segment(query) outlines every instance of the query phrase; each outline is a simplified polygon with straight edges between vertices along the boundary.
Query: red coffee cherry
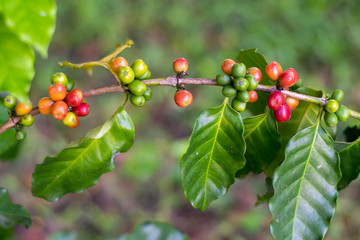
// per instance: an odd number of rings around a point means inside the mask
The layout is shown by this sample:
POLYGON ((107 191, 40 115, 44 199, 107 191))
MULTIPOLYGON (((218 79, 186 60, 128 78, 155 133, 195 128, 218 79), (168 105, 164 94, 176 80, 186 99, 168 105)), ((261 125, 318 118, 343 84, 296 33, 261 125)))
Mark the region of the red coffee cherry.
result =
POLYGON ((284 103, 280 108, 279 110, 274 111, 274 116, 276 120, 276 121, 280 122, 284 122, 289 120, 291 117, 291 111, 289 105, 286 103, 284 103))
POLYGON ((87 103, 84 102, 79 105, 79 106, 72 108, 72 112, 74 112, 77 116, 82 117, 84 117, 88 115, 90 110, 90 105, 87 103))
POLYGON ((258 99, 258 95, 256 91, 254 89, 253 91, 249 91, 250 98, 249 102, 251 103, 252 102, 256 102, 258 99))
POLYGON ((63 120, 66 116, 68 112, 68 108, 67 104, 63 101, 58 101, 54 103, 52 107, 52 115, 55 119, 59 120, 63 120))
POLYGON ((174 98, 175 102, 178 106, 183 108, 186 107, 192 103, 193 98, 192 94, 188 91, 184 89, 183 90, 179 90, 175 92, 174 98))
POLYGON ((234 60, 230 59, 225 59, 222 63, 221 65, 222 71, 226 74, 230 76, 232 75, 232 68, 233 66, 236 62, 234 60))
POLYGON ((67 95, 65 99, 65 101, 69 107, 76 107, 80 105, 83 101, 83 92, 81 90, 77 89, 72 89, 67 95))
POLYGON ((112 63, 112 67, 115 72, 118 72, 120 68, 125 66, 129 66, 129 65, 126 59, 122 57, 118 57, 114 59, 112 63))
POLYGON ((288 68, 290 69, 287 69, 281 74, 279 78, 279 82, 282 87, 290 87, 296 84, 299 78, 297 72, 292 68, 288 68))
POLYGON ((51 114, 52 110, 52 106, 54 103, 54 101, 49 97, 43 97, 45 98, 41 98, 38 103, 38 107, 40 112, 41 113, 45 115, 47 115, 51 114))
POLYGON ((255 67, 251 67, 247 70, 248 74, 249 74, 254 76, 256 80, 260 83, 262 79, 262 75, 263 77, 262 73, 259 68, 255 67))
POLYGON ((285 101, 289 106, 291 110, 294 110, 299 104, 299 100, 295 98, 287 97, 286 96, 285 101))
POLYGON ((173 61, 173 68, 176 74, 182 73, 180 72, 186 73, 188 69, 188 63, 186 59, 184 58, 178 58, 173 61))
POLYGON ((278 62, 274 61, 273 61, 265 67, 265 72, 269 78, 273 80, 277 80, 283 72, 281 65, 278 62))
POLYGON ((285 103, 285 98, 284 94, 279 91, 274 91, 269 95, 267 105, 268 103, 269 108, 273 110, 280 110, 281 106, 285 103))
POLYGON ((59 101, 65 99, 65 98, 67 94, 66 86, 61 83, 55 83, 51 85, 50 85, 48 89, 48 93, 50 97, 53 101, 59 101))

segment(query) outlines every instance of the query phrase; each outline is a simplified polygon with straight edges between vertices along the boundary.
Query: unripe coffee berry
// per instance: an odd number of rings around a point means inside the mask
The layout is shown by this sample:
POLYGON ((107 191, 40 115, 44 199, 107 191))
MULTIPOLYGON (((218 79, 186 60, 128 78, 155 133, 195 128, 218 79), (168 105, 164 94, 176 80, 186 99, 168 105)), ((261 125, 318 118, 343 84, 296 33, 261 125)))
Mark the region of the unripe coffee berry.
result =
POLYGON ((21 123, 23 126, 27 126, 27 127, 32 125, 34 121, 34 119, 32 115, 28 114, 24 115, 21 119, 21 123))
POLYGON ((57 72, 53 74, 51 78, 51 82, 52 84, 57 83, 61 83, 65 86, 67 86, 68 80, 67 76, 63 73, 61 72, 57 72))
POLYGON ((339 121, 344 122, 349 118, 351 113, 349 109, 346 107, 342 105, 340 105, 338 110, 335 113, 339 121))
POLYGON ((133 69, 128 66, 124 66, 119 69, 119 74, 118 74, 120 81, 124 84, 128 84, 132 82, 135 78, 134 72, 133 69))
POLYGON ((239 101, 244 102, 248 102, 250 100, 250 96, 248 92, 249 91, 238 91, 236 97, 239 101))
POLYGON ((143 95, 146 91, 147 90, 147 86, 142 82, 138 80, 135 80, 129 84, 128 87, 131 93, 135 95, 139 96, 143 95))
POLYGON ((147 89, 143 95, 143 97, 144 97, 146 101, 151 100, 152 96, 152 89, 148 87, 147 88, 147 89))
POLYGON ((121 57, 118 57, 114 59, 112 63, 112 69, 116 72, 118 72, 119 71, 121 67, 128 66, 129 66, 129 65, 125 58, 121 57))
POLYGON ((332 94, 331 96, 332 97, 330 98, 335 100, 339 103, 341 102, 344 96, 344 92, 341 90, 335 90, 332 94))
POLYGON ((234 80, 233 84, 235 89, 239 91, 246 91, 248 89, 249 85, 249 81, 245 78, 241 78, 243 77, 239 78, 234 79, 234 80))
POLYGON ((325 112, 324 119, 325 124, 329 127, 335 127, 337 125, 338 121, 338 119, 335 113, 333 113, 325 112))
POLYGON ((339 107, 339 103, 335 100, 334 99, 330 99, 326 104, 325 106, 325 110, 330 113, 335 113, 337 111, 339 107))
POLYGON ((249 75, 249 74, 244 77, 248 80, 249 84, 248 89, 246 90, 250 91, 255 90, 257 87, 259 83, 255 78, 253 75, 249 75))
POLYGON ((235 63, 232 67, 231 75, 235 78, 244 77, 245 77, 246 73, 246 68, 245 64, 241 63, 235 63))
POLYGON ((14 97, 10 95, 9 95, 4 98, 4 102, 3 102, 5 107, 11 110, 12 109, 16 106, 16 101, 15 97, 14 97))
POLYGON ((26 137, 26 132, 22 130, 17 130, 15 136, 16 140, 20 141, 25 139, 26 137))
POLYGON ((134 73, 135 79, 137 79, 141 77, 143 75, 148 71, 148 67, 142 59, 139 59, 135 60, 131 66, 132 69, 134 73))
POLYGON ((134 106, 138 107, 142 107, 145 103, 146 100, 145 99, 143 96, 139 96, 132 94, 130 94, 130 101, 134 106))
POLYGON ((216 81, 219 86, 223 86, 228 85, 232 83, 232 80, 230 76, 226 74, 222 73, 224 74, 218 74, 216 77, 216 81))
POLYGON ((241 112, 245 111, 246 107, 246 103, 244 102, 239 101, 237 98, 234 98, 231 103, 232 108, 239 112, 241 112))
POLYGON ((231 97, 236 95, 237 91, 233 86, 229 85, 225 85, 222 89, 222 94, 226 97, 231 97))
POLYGON ((72 112, 68 112, 65 117, 62 121, 62 122, 64 125, 70 127, 68 126, 72 126, 74 125, 76 121, 76 117, 75 113, 72 112))

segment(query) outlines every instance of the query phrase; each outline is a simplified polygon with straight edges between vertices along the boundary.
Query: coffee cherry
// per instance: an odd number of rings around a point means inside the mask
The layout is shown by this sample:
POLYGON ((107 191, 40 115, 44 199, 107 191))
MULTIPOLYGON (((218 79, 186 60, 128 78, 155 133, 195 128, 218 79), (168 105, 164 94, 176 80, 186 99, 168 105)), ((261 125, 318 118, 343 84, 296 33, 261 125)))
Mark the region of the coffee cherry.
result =
POLYGON ((249 74, 244 77, 248 80, 249 84, 248 89, 246 90, 250 91, 255 90, 257 87, 259 83, 255 78, 253 75, 249 75, 249 74))
POLYGON ((41 113, 45 115, 51 114, 52 110, 52 106, 54 103, 54 101, 49 97, 43 97, 45 98, 41 98, 38 103, 38 107, 40 112, 41 113))
POLYGON ((137 79, 141 80, 145 80, 150 79, 151 75, 151 72, 148 70, 147 72, 137 79))
POLYGON ((237 91, 233 86, 229 85, 225 85, 222 89, 222 94, 226 97, 231 97, 236 95, 237 91))
POLYGON ((294 68, 291 68, 287 69, 280 75, 279 80, 280 86, 285 87, 290 87, 294 85, 295 85, 299 78, 297 73, 294 68))
POLYGON ((127 84, 131 83, 135 78, 134 72, 133 69, 128 66, 124 66, 119 69, 119 79, 120 79, 122 83, 127 84))
POLYGON ((68 112, 65 117, 62 121, 62 123, 66 126, 72 126, 74 125, 76 121, 76 117, 75 113, 71 112, 68 112))
POLYGON ((335 113, 333 113, 325 112, 324 116, 324 120, 325 124, 329 127, 335 127, 337 125, 338 121, 338 119, 335 113))
POLYGON ((144 97, 146 101, 150 100, 152 96, 152 92, 151 88, 148 87, 144 94, 143 93, 143 97, 144 97))
POLYGON ((193 97, 191 93, 188 91, 183 89, 175 92, 174 99, 175 102, 178 106, 183 108, 186 107, 192 103, 193 97))
POLYGON ((22 130, 17 130, 15 136, 16 140, 20 141, 25 139, 26 137, 26 132, 22 130))
POLYGON ((142 82, 138 80, 135 80, 129 84, 128 87, 131 93, 135 95, 140 96, 144 94, 147 89, 147 86, 142 82))
POLYGON ((238 78, 234 79, 234 80, 233 84, 235 89, 239 91, 246 91, 248 89, 249 85, 248 79, 240 77, 242 78, 238 78))
POLYGON ((285 101, 289 106, 291 110, 294 110, 299 104, 299 100, 295 98, 290 97, 286 97, 285 100, 285 101))
POLYGON ((61 83, 65 86, 67 86, 68 80, 67 76, 63 73, 61 72, 57 72, 53 74, 51 78, 51 82, 52 84, 57 83, 61 83))
POLYGON ((339 104, 336 100, 332 99, 328 100, 328 101, 325 106, 325 110, 330 113, 334 113, 338 110, 339 106, 339 104))
POLYGON ((15 110, 16 114, 19 116, 21 116, 27 114, 31 112, 32 108, 33 107, 31 102, 30 101, 26 101, 24 102, 20 102, 16 105, 15 110))
POLYGON ((52 115, 55 119, 59 120, 63 120, 66 116, 68 112, 68 108, 67 104, 63 101, 57 101, 53 104, 52 109, 52 115))
POLYGON ((246 107, 246 103, 244 102, 239 101, 238 99, 234 98, 232 101, 231 105, 233 109, 234 109, 239 112, 241 112, 245 111, 246 107))
POLYGON ((16 106, 16 101, 15 97, 14 97, 10 95, 9 95, 4 98, 4 102, 3 102, 5 107, 11 110, 12 109, 16 106))
POLYGON ((331 98, 332 99, 333 99, 337 101, 338 103, 341 102, 344 96, 344 92, 341 90, 336 90, 332 93, 331 98))
POLYGON ((116 72, 118 72, 119 71, 121 67, 128 66, 129 66, 129 65, 125 58, 121 57, 118 57, 114 59, 112 63, 112 69, 116 72))
POLYGON ((84 117, 88 115, 90 111, 90 105, 88 103, 84 102, 79 105, 79 106, 72 108, 72 112, 76 114, 76 115, 80 117, 84 117))
POLYGON ((301 87, 303 87, 303 82, 301 78, 299 78, 297 82, 292 86, 290 88, 291 91, 293 91, 301 87))
POLYGON ((68 92, 72 90, 74 87, 75 83, 73 78, 69 77, 68 76, 67 86, 66 84, 66 89, 68 92))
POLYGON ((278 122, 283 122, 288 121, 291 117, 291 111, 289 105, 285 102, 280 108, 279 110, 275 110, 274 113, 275 120, 278 122))
POLYGON ((53 101, 59 101, 65 99, 66 95, 67 95, 67 91, 65 85, 61 83, 55 83, 51 85, 50 85, 48 89, 48 93, 50 97, 53 101))
POLYGON ((239 101, 244 102, 248 102, 250 100, 250 96, 248 92, 249 91, 238 91, 236 97, 239 101))
POLYGON ((280 110, 282 105, 285 103, 285 98, 284 94, 279 91, 275 91, 271 93, 270 92, 267 103, 270 109, 275 110, 280 110))
POLYGON ((72 89, 67 95, 65 99, 66 104, 70 107, 76 107, 80 105, 83 101, 83 92, 81 90, 77 89, 72 89))
POLYGON ((139 78, 147 72, 148 68, 148 67, 142 59, 139 59, 135 60, 131 66, 132 69, 134 73, 135 78, 137 79, 139 78))
POLYGON ((248 102, 256 102, 258 99, 258 95, 256 91, 249 91, 250 98, 248 102))
POLYGON ((259 68, 255 67, 250 67, 247 71, 249 75, 253 75, 258 82, 260 83, 262 79, 262 73, 259 68))
POLYGON ((245 77, 246 73, 246 68, 245 64, 241 63, 235 63, 232 67, 231 75, 235 78, 244 77, 245 77))
POLYGON ((351 113, 349 109, 346 107, 342 105, 340 105, 338 110, 335 113, 339 121, 344 122, 349 118, 351 113))
POLYGON ((182 71, 182 73, 186 73, 188 69, 188 63, 186 59, 184 58, 178 58, 173 61, 173 67, 174 71, 176 74, 180 74, 182 71))
POLYGON ((130 94, 130 101, 134 106, 138 107, 142 107, 145 103, 146 100, 145 99, 143 96, 139 96, 132 94, 130 94))
POLYGON ((222 73, 223 74, 218 74, 216 77, 216 81, 219 86, 223 86, 228 85, 232 83, 232 80, 230 76, 226 74, 222 73))
POLYGON ((236 62, 234 60, 230 59, 225 59, 222 63, 221 65, 222 71, 226 74, 231 76, 232 72, 232 68, 233 66, 236 62))
POLYGON ((80 121, 79 117, 76 115, 75 117, 75 121, 72 125, 66 126, 69 128, 75 128, 79 125, 80 121))
POLYGON ((273 61, 265 67, 265 72, 268 77, 273 80, 277 80, 283 72, 281 65, 278 62, 274 61, 273 61))
POLYGON ((31 126, 33 124, 34 120, 33 116, 29 114, 24 115, 21 119, 21 124, 24 126, 31 126))

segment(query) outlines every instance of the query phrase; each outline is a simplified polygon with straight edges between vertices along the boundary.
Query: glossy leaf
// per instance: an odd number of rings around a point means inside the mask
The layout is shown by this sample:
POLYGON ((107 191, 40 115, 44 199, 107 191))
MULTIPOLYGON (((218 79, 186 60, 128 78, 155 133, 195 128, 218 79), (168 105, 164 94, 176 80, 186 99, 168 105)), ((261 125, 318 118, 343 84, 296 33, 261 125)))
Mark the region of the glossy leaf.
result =
POLYGON ((155 221, 150 221, 136 226, 132 233, 121 236, 118 240, 137 240, 141 239, 146 240, 186 240, 190 239, 188 237, 177 230, 169 224, 155 221))
MULTIPOLYGON (((1 155, 7 153, 17 142, 16 138, 15 137, 15 131, 14 129, 10 129, 0 134, 0 161, 4 159, 1 157, 1 155)), ((4 107, 3 102, 2 104, 3 99, 0 99, 0 124, 2 124, 6 122, 9 116, 8 111, 8 109, 4 107)))
POLYGON ((33 175, 32 189, 33 195, 43 198, 49 201, 56 201, 65 194, 71 192, 80 192, 87 188, 96 184, 101 175, 114 169, 114 158, 117 153, 127 152, 132 145, 134 140, 134 127, 129 115, 121 107, 111 118, 102 125, 92 130, 84 137, 74 142, 67 146, 56 155, 51 157, 46 157, 42 164, 36 166, 33 175))
POLYGON ((244 129, 243 122, 240 114, 230 107, 226 99, 220 107, 205 110, 197 119, 194 128, 187 151, 182 158, 180 163, 183 189, 187 198, 195 208, 199 208, 203 211, 207 208, 210 203, 225 194, 230 186, 235 180, 235 172, 240 169, 245 165, 245 160, 244 156, 245 150, 245 141, 243 137, 244 129))
MULTIPOLYGON (((17 98, 21 101, 27 100, 31 81, 33 78, 35 73, 34 68, 34 60, 35 58, 34 53, 31 47, 22 41, 12 32, 4 25, 4 21, 2 16, 0 13, 0 83, 0 91, 9 91, 11 95, 15 96, 17 98)), ((2 1, 5 2, 12 2, 10 1, 2 1)))
POLYGON ((245 129, 244 136, 246 143, 247 148, 245 155, 246 163, 245 167, 237 172, 237 176, 241 176, 246 174, 251 171, 256 174, 263 172, 273 160, 274 160, 281 145, 281 137, 278 130, 277 124, 273 116, 271 111, 267 111, 266 113, 252 117, 244 117, 244 123, 245 129))
POLYGON ((38 50, 43 57, 47 57, 47 52, 49 44, 55 30, 56 4, 54 0, 40 0, 34 1, 13 0, 9 1, 2 1, 2 11, 4 15, 6 26, 24 42, 33 46, 37 50, 38 50))
POLYGON ((359 177, 360 169, 360 137, 358 137, 358 139, 353 142, 349 143, 345 142, 335 142, 334 146, 335 148, 338 152, 340 156, 340 167, 342 174, 341 180, 339 181, 338 185, 338 189, 341 190, 347 187, 350 183, 352 181, 359 177))
POLYGON ((15 225, 16 224, 21 224, 29 228, 32 223, 31 217, 30 216, 22 206, 14 204, 11 201, 8 193, 6 189, 4 188, 0 188, 0 226, 4 228, 9 228, 15 225))
MULTIPOLYGON (((252 49, 249 49, 240 51, 238 57, 237 55, 237 60, 245 64, 247 68, 254 67, 256 67, 260 69, 263 75, 262 79, 261 84, 266 85, 273 85, 275 82, 269 79, 265 73, 265 68, 268 64, 267 60, 265 58, 262 54, 258 53, 256 48, 252 49)), ((263 113, 264 113, 267 103, 268 93, 258 91, 258 99, 256 102, 247 104, 247 110, 256 115, 263 113)))
POLYGON ((339 156, 333 147, 333 139, 322 129, 319 118, 314 125, 299 132, 289 141, 285 151, 285 160, 277 169, 274 174, 273 183, 275 195, 270 201, 269 208, 274 218, 270 226, 271 232, 275 239, 323 239, 332 218, 335 212, 336 202, 338 195, 337 184, 340 179, 341 175, 339 167, 339 156))

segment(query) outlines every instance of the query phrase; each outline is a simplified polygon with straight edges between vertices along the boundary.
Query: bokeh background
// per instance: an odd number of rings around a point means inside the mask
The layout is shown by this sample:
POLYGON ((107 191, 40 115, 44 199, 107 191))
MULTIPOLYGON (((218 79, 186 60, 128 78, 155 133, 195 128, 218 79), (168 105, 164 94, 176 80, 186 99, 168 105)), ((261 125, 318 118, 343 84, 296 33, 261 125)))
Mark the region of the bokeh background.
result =
MULTIPOLYGON (((267 1, 209 0, 204 1, 186 0, 182 1, 108 0, 64 0, 58 1, 57 26, 49 51, 49 59, 36 58, 36 75, 32 84, 30 96, 34 103, 47 94, 51 75, 59 70, 76 79, 76 87, 85 90, 114 83, 115 79, 105 69, 95 68, 92 77, 82 70, 59 69, 57 61, 81 62, 99 59, 113 50, 117 44, 124 43, 127 38, 134 39, 135 45, 121 54, 130 62, 141 57, 148 65, 153 77, 164 77, 172 75, 172 60, 182 56, 189 60, 189 76, 211 78, 221 72, 220 64, 224 58, 235 58, 241 49, 256 48, 270 61, 277 60, 285 68, 292 67, 296 69, 306 85, 329 92, 338 88, 343 89, 345 93, 344 103, 355 109, 360 110, 360 17, 360 1, 338 1, 334 0, 304 1, 271 0, 267 1)), ((14 160, 0 161, 0 185, 7 188, 13 201, 24 206, 33 217, 33 225, 28 229, 18 225, 15 229, 15 239, 49 239, 59 232, 71 232, 76 239, 111 239, 131 231, 135 224, 151 219, 170 222, 176 228, 196 240, 229 239, 233 240, 252 239, 272 239, 269 230, 270 215, 266 204, 254 207, 257 197, 265 191, 265 175, 249 176, 245 179, 236 181, 226 196, 215 202, 203 213, 191 207, 181 189, 179 161, 186 148, 197 115, 206 108, 220 105, 222 101, 221 88, 208 86, 188 87, 194 96, 194 103, 186 109, 179 109, 173 102, 174 89, 170 87, 153 87, 153 99, 140 109, 127 105, 126 109, 133 119, 136 129, 136 141, 129 152, 117 156, 115 170, 102 176, 98 184, 79 194, 69 194, 56 203, 50 203, 32 196, 30 191, 31 177, 35 164, 41 163, 45 156, 55 154, 68 142, 78 138, 94 127, 104 122, 115 110, 123 98, 120 93, 107 94, 86 99, 91 105, 91 115, 82 119, 78 129, 68 129, 59 122, 48 116, 37 116, 34 126, 26 130, 28 137, 21 145, 19 153, 14 160)), ((358 203, 360 184, 358 180, 340 193, 337 210, 326 239, 360 239, 360 207, 358 203)), ((338 140, 343 140, 342 130, 349 125, 355 125, 355 120, 340 125, 338 140)))

